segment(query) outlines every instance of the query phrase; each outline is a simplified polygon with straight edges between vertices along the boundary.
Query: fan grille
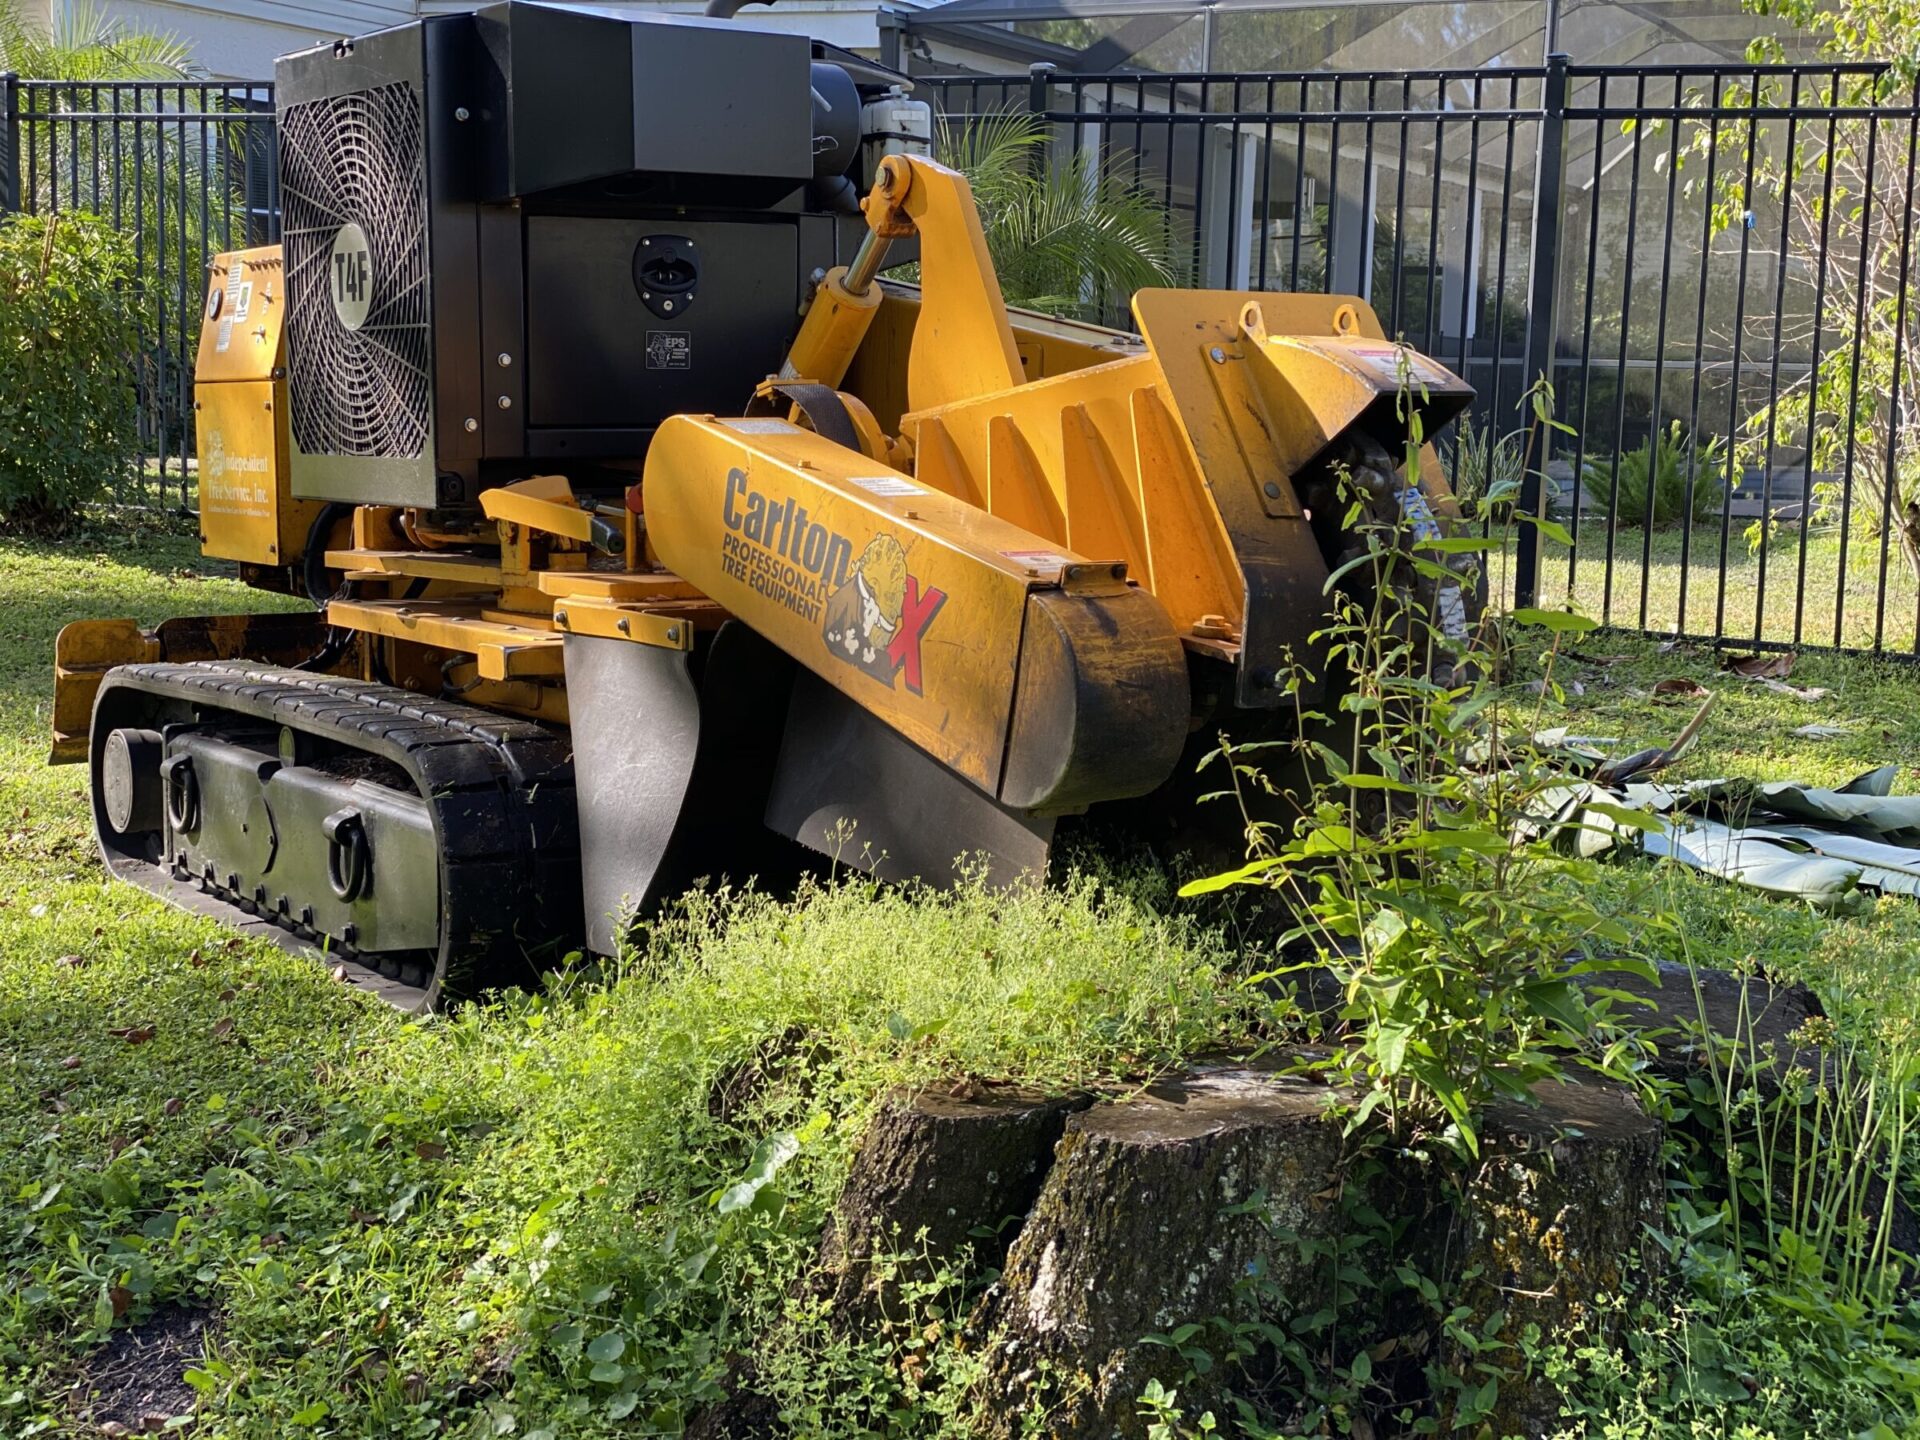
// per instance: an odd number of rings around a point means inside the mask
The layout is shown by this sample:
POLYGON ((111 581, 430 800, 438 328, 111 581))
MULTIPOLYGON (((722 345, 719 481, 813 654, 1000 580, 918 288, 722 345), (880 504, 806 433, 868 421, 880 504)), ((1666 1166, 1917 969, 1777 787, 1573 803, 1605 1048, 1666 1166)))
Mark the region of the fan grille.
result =
POLYGON ((397 82, 356 93, 288 106, 280 120, 283 231, 289 303, 289 374, 292 433, 303 453, 400 458, 419 457, 428 439, 431 386, 423 121, 421 99, 412 87, 397 82), (335 244, 350 224, 365 236, 367 299, 343 315, 334 291, 341 282, 335 244))

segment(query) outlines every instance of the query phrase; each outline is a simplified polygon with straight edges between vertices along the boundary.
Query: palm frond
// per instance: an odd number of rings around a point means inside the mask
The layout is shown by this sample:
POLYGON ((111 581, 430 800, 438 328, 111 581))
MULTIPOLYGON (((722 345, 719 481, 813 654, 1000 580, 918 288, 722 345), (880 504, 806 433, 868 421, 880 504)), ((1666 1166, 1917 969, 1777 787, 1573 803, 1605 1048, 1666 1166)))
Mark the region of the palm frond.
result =
POLYGON ((1054 164, 1048 155, 1052 127, 1042 118, 1018 112, 995 112, 967 118, 965 124, 942 123, 938 142, 940 158, 969 177, 1003 292, 1009 302, 1056 312, 1085 312, 1115 300, 1123 301, 1142 287, 1177 283, 1181 273, 1174 257, 1173 225, 1167 207, 1127 182, 1124 156, 1104 159, 1079 151, 1054 164))
POLYGON ((190 45, 171 34, 129 26, 89 0, 72 8, 58 7, 51 23, 37 24, 27 16, 19 0, 0 0, 0 69, 11 69, 26 78, 84 83, 123 80, 179 81, 193 79, 202 73, 192 57, 190 45))

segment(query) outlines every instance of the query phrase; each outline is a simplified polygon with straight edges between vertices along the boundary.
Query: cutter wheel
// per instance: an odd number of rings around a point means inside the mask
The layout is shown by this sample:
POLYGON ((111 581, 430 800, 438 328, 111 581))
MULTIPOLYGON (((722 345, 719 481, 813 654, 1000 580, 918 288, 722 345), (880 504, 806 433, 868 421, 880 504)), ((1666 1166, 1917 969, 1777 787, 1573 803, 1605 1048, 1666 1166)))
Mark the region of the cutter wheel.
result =
POLYGON ((382 685, 249 662, 125 664, 107 673, 95 706, 89 754, 96 833, 109 870, 190 910, 207 913, 343 967, 348 978, 409 1012, 430 1009, 445 999, 522 982, 578 944, 582 918, 578 832, 571 754, 565 740, 536 724, 382 685))

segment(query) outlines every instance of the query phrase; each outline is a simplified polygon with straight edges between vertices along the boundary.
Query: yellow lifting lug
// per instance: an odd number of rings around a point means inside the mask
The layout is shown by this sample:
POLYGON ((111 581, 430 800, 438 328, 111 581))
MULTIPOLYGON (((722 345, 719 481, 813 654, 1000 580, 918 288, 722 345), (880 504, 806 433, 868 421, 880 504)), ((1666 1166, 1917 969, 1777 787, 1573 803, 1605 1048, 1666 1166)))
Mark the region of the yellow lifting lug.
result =
POLYGON ((969 182, 958 171, 921 156, 895 155, 884 158, 874 185, 861 204, 870 229, 848 266, 832 269, 821 282, 776 380, 804 380, 835 388, 841 383, 878 311, 882 292, 875 281, 892 240, 917 235, 921 243, 922 299, 916 334, 908 359, 907 409, 916 411, 1005 390, 1023 383, 1025 376, 969 182))
POLYGON ((667 608, 629 605, 598 598, 577 597, 556 605, 552 614, 555 627, 562 633, 630 641, 665 649, 691 651, 698 618, 696 610, 711 610, 718 616, 720 608, 691 601, 667 608))
POLYGON ((481 508, 487 518, 501 525, 513 524, 582 543, 590 543, 592 515, 578 506, 568 481, 564 476, 544 475, 485 490, 480 495, 481 508))

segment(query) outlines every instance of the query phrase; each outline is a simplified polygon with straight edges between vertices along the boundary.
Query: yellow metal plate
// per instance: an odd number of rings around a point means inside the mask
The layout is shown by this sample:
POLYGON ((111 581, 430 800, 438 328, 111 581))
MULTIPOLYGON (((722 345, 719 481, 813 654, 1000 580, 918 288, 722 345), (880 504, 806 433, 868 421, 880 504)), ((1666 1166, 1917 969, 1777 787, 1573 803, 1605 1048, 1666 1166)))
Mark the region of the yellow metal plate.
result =
POLYGON ((282 346, 285 298, 281 248, 277 245, 221 254, 210 263, 195 374, 198 383, 270 379, 284 362, 282 346))
POLYGON ((554 677, 563 674, 563 637, 556 632, 487 619, 472 601, 423 599, 411 601, 332 601, 326 613, 330 624, 407 642, 475 655, 482 679, 504 680, 528 677, 554 677))
POLYGON ((1036 584, 1034 556, 1057 546, 812 433, 778 420, 721 421, 679 415, 662 424, 649 450, 644 487, 648 532, 667 566, 905 736, 991 793, 998 793, 1027 593, 1036 584))
POLYGON ((284 425, 285 391, 283 382, 263 380, 195 385, 195 418, 199 470, 202 549, 208 556, 270 567, 287 564, 299 554, 321 503, 290 498, 286 485, 287 438, 284 425))

